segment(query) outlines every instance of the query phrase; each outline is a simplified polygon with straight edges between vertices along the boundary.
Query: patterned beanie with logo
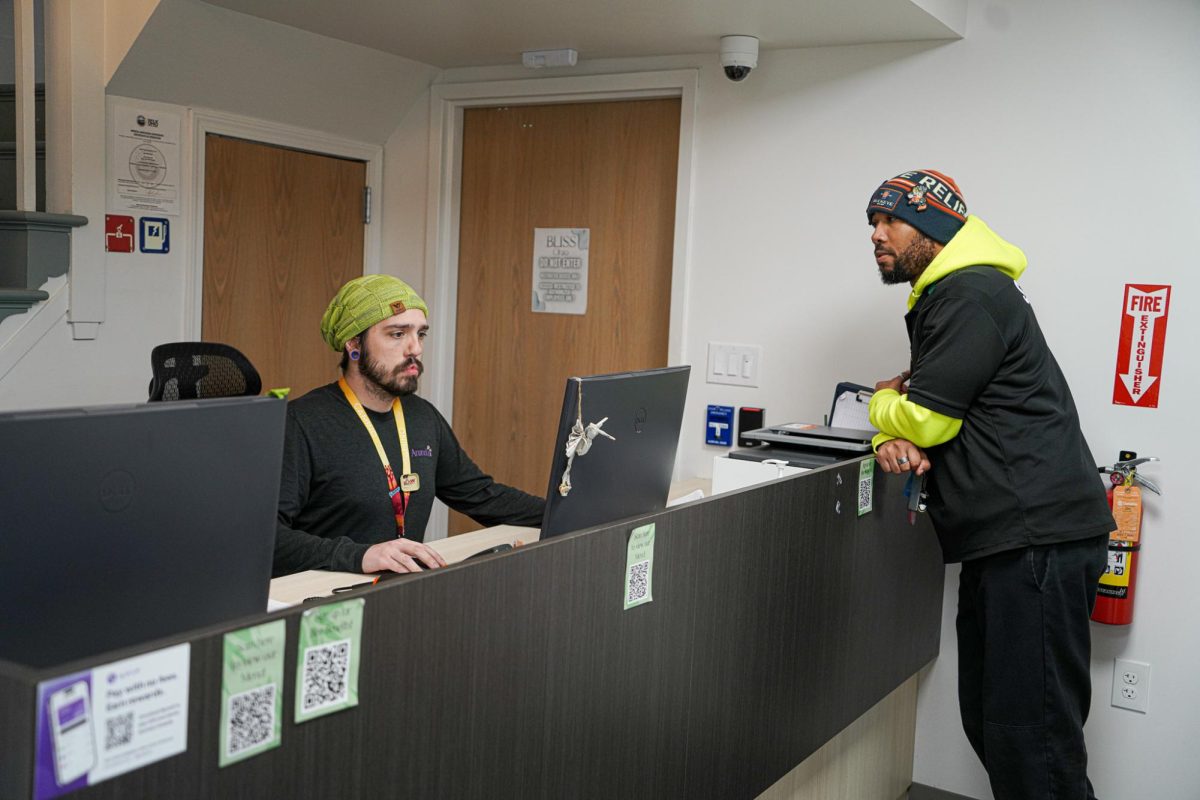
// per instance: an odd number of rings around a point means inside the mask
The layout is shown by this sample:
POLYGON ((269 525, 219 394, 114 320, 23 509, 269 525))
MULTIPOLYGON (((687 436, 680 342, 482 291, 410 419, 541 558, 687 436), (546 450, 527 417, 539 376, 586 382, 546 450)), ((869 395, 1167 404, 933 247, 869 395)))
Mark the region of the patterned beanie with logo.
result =
POLYGON ((417 309, 428 315, 428 309, 425 303, 408 284, 390 275, 375 274, 352 279, 342 287, 331 301, 323 316, 320 329, 323 339, 335 351, 341 351, 346 342, 382 320, 412 309, 417 309))
POLYGON ((918 170, 903 173, 884 182, 873 194, 866 210, 868 221, 873 213, 881 212, 902 220, 941 244, 949 242, 965 222, 969 212, 957 185, 950 177, 932 170, 918 170))

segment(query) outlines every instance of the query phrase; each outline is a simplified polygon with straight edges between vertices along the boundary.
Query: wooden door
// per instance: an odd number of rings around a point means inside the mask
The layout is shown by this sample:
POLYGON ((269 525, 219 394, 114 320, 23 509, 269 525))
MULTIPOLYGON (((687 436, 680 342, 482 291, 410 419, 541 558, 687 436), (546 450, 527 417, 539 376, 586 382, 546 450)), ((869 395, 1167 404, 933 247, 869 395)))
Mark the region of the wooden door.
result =
POLYGON ((245 354, 260 373, 264 388, 292 387, 292 398, 337 378, 337 358, 320 337, 320 321, 327 304, 344 282, 363 273, 364 228, 362 214, 366 163, 209 134, 206 140, 202 339, 230 344, 245 354))
MULTIPOLYGON (((464 118, 453 429, 472 458, 500 481, 539 495, 545 494, 564 386, 567 377, 667 366, 680 108, 678 98, 633 101, 469 109, 464 118), (532 312, 534 228, 586 228, 590 230, 588 304, 583 316, 532 312)), ((478 527, 462 516, 451 514, 450 531, 456 533, 478 527)))

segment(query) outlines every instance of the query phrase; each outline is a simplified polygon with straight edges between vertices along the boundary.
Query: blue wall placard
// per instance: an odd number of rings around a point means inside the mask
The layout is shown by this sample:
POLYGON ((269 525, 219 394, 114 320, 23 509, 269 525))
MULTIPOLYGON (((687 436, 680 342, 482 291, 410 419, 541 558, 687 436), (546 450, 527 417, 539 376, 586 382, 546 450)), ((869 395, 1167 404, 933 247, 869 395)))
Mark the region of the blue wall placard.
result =
POLYGON ((707 410, 706 433, 706 444, 731 447, 733 442, 733 422, 734 408, 730 406, 708 405, 707 410))
POLYGON ((168 218, 140 217, 139 222, 139 248, 141 252, 164 254, 169 253, 170 249, 169 222, 168 218))

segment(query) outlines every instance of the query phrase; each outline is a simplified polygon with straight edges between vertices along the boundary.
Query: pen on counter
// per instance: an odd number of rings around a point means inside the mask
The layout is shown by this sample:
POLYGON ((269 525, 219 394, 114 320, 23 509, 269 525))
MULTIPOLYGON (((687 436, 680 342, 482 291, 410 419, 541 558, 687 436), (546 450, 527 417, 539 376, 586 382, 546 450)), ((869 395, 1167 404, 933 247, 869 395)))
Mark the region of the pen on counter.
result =
POLYGON ((336 587, 331 590, 331 594, 337 594, 349 592, 355 589, 367 586, 375 585, 380 580, 379 575, 372 579, 373 580, 347 586, 336 587))

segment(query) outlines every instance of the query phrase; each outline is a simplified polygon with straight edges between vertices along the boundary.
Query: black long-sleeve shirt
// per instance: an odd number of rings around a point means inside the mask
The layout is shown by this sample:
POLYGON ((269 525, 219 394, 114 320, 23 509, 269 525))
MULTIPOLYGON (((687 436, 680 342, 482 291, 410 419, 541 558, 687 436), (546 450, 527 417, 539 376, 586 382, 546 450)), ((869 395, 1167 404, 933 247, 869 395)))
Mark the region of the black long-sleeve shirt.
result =
MULTIPOLYGON (((369 435, 336 383, 318 388, 289 404, 281 481, 274 565, 275 576, 312 568, 360 572, 364 554, 370 546, 398 536, 386 476, 369 435)), ((447 422, 431 404, 414 394, 402 398, 412 469, 420 478, 420 490, 411 493, 405 515, 405 538, 422 542, 434 497, 485 526, 497 524, 540 525, 545 500, 496 482, 479 469, 462 449, 447 422)), ((402 462, 395 422, 391 413, 367 410, 399 481, 402 462)))
POLYGON ((926 288, 906 317, 912 349, 912 374, 908 400, 941 414, 964 420, 958 436, 927 450, 935 469, 928 474, 929 511, 948 563, 979 558, 1009 549, 1091 538, 1111 531, 1114 523, 1064 375, 1048 347, 1031 306, 1010 276, 986 264, 961 268, 926 288))

